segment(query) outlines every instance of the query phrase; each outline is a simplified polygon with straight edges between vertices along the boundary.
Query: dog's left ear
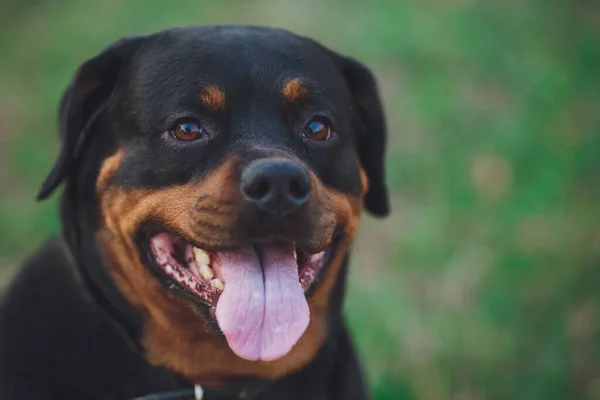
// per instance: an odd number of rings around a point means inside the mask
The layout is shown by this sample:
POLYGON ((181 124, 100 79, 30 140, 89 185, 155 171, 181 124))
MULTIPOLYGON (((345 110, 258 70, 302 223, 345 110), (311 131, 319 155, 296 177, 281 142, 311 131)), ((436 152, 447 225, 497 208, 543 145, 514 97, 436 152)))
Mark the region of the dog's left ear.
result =
POLYGON ((68 175, 79 155, 81 145, 89 127, 105 109, 113 92, 122 68, 147 38, 146 36, 131 36, 119 40, 80 66, 61 100, 59 110, 59 130, 61 142, 60 153, 51 171, 45 180, 37 196, 38 201, 47 198, 68 175))
POLYGON ((385 180, 385 155, 387 135, 385 118, 383 108, 379 96, 377 84, 373 75, 369 69, 362 64, 350 58, 335 54, 336 59, 341 67, 351 95, 354 107, 362 124, 361 131, 357 142, 360 161, 365 171, 369 181, 369 187, 365 197, 365 207, 371 214, 381 217, 386 216, 390 210, 387 186, 385 180))

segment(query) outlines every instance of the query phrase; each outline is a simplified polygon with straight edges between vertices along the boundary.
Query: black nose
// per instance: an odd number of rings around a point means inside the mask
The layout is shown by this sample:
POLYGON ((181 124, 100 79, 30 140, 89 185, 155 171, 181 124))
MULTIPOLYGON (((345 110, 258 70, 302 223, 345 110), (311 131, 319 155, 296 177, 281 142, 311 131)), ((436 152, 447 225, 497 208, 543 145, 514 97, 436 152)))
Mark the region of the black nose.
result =
POLYGON ((310 190, 310 180, 305 170, 298 164, 290 160, 280 159, 260 159, 253 162, 243 171, 241 179, 241 191, 246 200, 261 211, 273 217, 282 218, 290 215, 299 210, 308 199, 310 190))

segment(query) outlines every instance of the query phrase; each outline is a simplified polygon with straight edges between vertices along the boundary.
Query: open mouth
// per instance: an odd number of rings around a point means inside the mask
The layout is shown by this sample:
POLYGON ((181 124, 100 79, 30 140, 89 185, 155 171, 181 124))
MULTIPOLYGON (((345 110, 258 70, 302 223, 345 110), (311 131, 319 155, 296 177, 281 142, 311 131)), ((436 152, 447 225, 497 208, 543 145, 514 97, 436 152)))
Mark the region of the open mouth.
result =
POLYGON ((333 247, 332 243, 324 250, 311 255, 290 244, 280 243, 250 245, 227 251, 206 251, 176 234, 169 232, 161 232, 150 237, 148 244, 152 258, 157 267, 177 285, 209 306, 231 349, 240 357, 249 360, 275 360, 288 353, 307 328, 309 321, 309 312, 306 294, 314 286, 330 257, 333 247))
MULTIPOLYGON (((180 236, 172 233, 162 232, 152 237, 149 244, 152 255, 157 266, 178 284, 201 299, 209 306, 216 306, 219 298, 225 287, 226 282, 221 269, 221 254, 226 252, 208 252, 188 242, 180 236)), ((308 292, 312 287, 330 255, 331 245, 325 250, 314 254, 309 254, 299 249, 282 246, 296 262, 298 271, 298 280, 304 292, 308 292)))

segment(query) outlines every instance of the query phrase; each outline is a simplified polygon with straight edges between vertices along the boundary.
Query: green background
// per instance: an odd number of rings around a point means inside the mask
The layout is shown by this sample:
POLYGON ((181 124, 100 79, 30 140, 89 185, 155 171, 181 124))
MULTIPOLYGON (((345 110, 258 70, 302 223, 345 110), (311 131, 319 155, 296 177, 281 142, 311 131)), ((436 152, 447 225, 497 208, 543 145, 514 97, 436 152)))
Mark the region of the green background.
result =
POLYGON ((151 31, 175 25, 234 22, 279 26, 313 37, 340 52, 362 60, 376 72, 387 112, 390 136, 387 162, 394 214, 385 220, 365 219, 355 251, 346 313, 365 362, 375 399, 600 399, 600 159, 600 4, 595 1, 471 1, 467 0, 377 1, 117 1, 4 1, 0 13, 0 275, 2 286, 24 257, 57 228, 57 196, 45 203, 35 203, 34 195, 57 153, 56 104, 78 65, 120 36, 151 31))

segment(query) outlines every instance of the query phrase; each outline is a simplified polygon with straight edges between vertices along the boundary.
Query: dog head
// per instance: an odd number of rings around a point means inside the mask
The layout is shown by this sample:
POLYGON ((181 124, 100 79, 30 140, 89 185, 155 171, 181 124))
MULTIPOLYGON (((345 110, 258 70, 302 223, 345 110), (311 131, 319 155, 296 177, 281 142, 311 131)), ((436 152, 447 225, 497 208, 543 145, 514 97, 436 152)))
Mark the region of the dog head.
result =
POLYGON ((363 208, 380 217, 389 211, 384 175, 385 122, 374 79, 367 67, 331 51, 313 41, 278 29, 241 26, 182 27, 118 41, 81 66, 61 102, 59 119, 62 148, 57 162, 40 190, 39 198, 45 198, 63 181, 67 182, 64 213, 78 216, 70 223, 81 226, 74 240, 89 234, 113 285, 142 319, 141 341, 149 361, 171 369, 197 382, 240 376, 279 377, 311 361, 327 334, 329 303, 345 255, 356 234, 363 208))

